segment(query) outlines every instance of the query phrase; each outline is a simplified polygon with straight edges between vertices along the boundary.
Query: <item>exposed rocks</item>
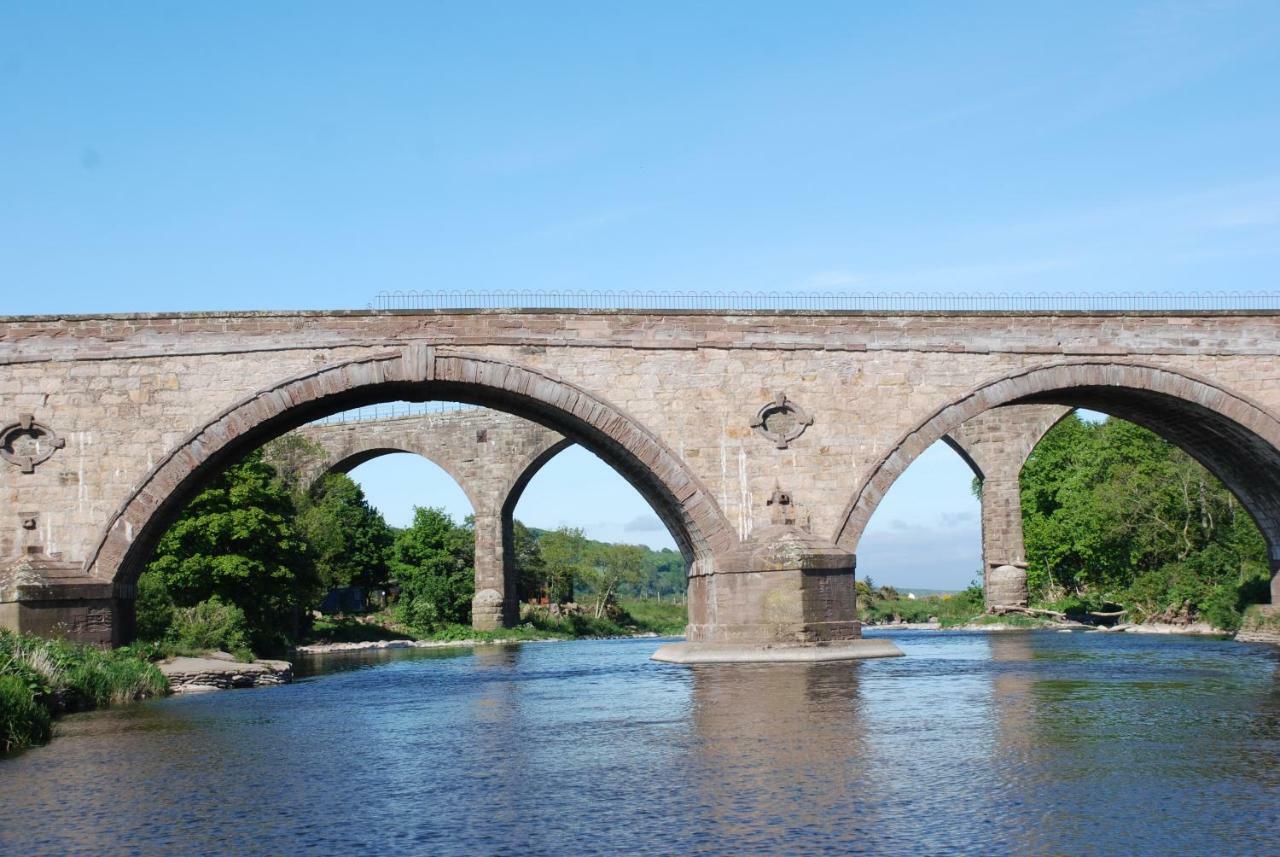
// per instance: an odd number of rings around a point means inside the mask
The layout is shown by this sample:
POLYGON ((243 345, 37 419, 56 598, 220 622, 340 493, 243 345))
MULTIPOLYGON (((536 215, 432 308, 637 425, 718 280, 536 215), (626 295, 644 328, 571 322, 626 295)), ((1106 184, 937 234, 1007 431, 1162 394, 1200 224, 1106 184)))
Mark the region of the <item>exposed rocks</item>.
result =
POLYGON ((1110 628, 1110 632, 1119 632, 1141 634, 1173 634, 1196 635, 1223 636, 1229 633, 1204 622, 1191 622, 1184 624, 1160 623, 1126 623, 1118 624, 1110 628))
POLYGON ((186 657, 171 658, 156 664, 169 681, 172 693, 180 693, 255 687, 285 684, 292 681, 292 664, 286 661, 268 660, 259 660, 249 663, 236 662, 232 656, 220 652, 200 658, 186 657))
POLYGON ((1256 628, 1258 629, 1243 629, 1238 632, 1235 638, 1237 641, 1246 642, 1276 644, 1280 644, 1280 630, 1272 629, 1256 628))

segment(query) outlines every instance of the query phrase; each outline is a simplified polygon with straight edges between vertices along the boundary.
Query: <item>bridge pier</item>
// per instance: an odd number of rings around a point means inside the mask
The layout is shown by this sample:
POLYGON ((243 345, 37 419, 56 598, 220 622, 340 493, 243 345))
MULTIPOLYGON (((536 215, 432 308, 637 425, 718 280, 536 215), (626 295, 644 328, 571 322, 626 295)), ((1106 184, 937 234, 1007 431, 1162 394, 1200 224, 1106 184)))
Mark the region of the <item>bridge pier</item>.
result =
POLYGON ((474 517, 475 547, 474 559, 475 577, 475 594, 472 600, 472 628, 479 630, 493 630, 515 626, 519 618, 519 604, 517 588, 517 578, 512 547, 512 520, 498 513, 477 510, 474 517))
POLYGON ((943 438, 970 466, 981 481, 981 518, 984 601, 987 609, 997 606, 1027 606, 1029 601, 1020 490, 1020 472, 1027 458, 1044 434, 1072 409, 1053 405, 1011 405, 992 409, 972 418, 943 438))
POLYGON ((652 657, 656 660, 677 663, 710 663, 844 660, 902 655, 890 640, 863 640, 856 610, 854 555, 796 525, 789 494, 776 490, 769 501, 773 522, 718 559, 713 574, 692 573, 688 587, 689 620, 686 643, 665 644, 652 657))
POLYGON ((11 561, 0 572, 0 627, 17 633, 49 638, 56 638, 102 647, 123 645, 133 638, 135 588, 111 583, 84 574, 81 563, 69 562, 42 554, 28 554, 11 561))

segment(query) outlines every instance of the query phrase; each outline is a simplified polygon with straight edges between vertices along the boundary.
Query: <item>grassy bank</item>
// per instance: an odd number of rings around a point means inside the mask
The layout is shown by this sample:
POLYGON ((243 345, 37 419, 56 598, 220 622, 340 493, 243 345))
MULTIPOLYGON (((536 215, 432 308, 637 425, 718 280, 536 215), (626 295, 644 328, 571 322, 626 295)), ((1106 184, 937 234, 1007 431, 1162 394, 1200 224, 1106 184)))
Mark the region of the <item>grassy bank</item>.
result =
POLYGON ((50 737, 53 716, 64 712, 88 709, 168 693, 168 683, 157 667, 137 651, 128 648, 106 651, 68 643, 22 636, 0 629, 0 754, 42 743, 50 737))
POLYGON ((860 617, 864 622, 880 624, 893 622, 926 623, 935 618, 944 628, 971 623, 982 615, 984 608, 982 590, 978 587, 971 587, 963 592, 951 594, 932 595, 915 599, 901 598, 877 598, 860 606, 860 617))
POLYGON ((588 614, 554 616, 545 608, 522 604, 520 624, 513 628, 479 632, 465 625, 447 624, 429 628, 415 628, 398 622, 391 611, 356 617, 328 617, 316 620, 306 639, 306 643, 348 643, 390 640, 455 641, 533 640, 628 636, 638 634, 654 634, 672 636, 683 634, 687 619, 686 605, 647 599, 622 600, 614 616, 597 618, 588 614))

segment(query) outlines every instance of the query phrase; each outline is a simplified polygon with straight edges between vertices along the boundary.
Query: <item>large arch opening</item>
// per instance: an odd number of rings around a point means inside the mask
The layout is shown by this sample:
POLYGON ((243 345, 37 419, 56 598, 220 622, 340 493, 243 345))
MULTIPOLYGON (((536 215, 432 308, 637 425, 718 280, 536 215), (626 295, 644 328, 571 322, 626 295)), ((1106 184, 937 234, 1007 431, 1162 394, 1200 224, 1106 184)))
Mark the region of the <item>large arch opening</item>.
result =
MULTIPOLYGON (((1003 406, 1050 405, 1102 412, 1148 429, 1186 452, 1222 482, 1254 520, 1266 541, 1271 568, 1276 568, 1280 541, 1280 423, 1260 406, 1208 380, 1152 366, 1091 361, 1079 361, 1027 369, 1015 375, 985 383, 933 413, 905 435, 873 467, 848 506, 835 539, 848 550, 856 550, 870 516, 892 484, 925 449, 979 415, 1003 406)), ((1273 582, 1272 601, 1277 600, 1273 582)))
MULTIPOLYGON (((961 591, 981 574, 982 551, 980 502, 972 492, 973 477, 982 473, 973 459, 953 445, 948 436, 930 446, 896 480, 870 519, 858 549, 857 572, 860 582, 878 597, 909 597, 961 591)), ((863 585, 858 588, 866 597, 863 585)))
POLYGON ((567 544, 577 544, 583 552, 585 573, 580 579, 551 581, 554 576, 544 565, 541 582, 522 573, 522 598, 554 612, 590 610, 593 616, 603 597, 609 598, 606 613, 635 627, 666 632, 686 624, 683 609, 686 594, 684 562, 669 531, 646 500, 596 456, 581 446, 549 450, 549 454, 511 496, 503 523, 512 522, 520 529, 506 543, 517 547, 523 540, 541 545, 549 538, 553 553, 567 544), (606 575, 616 581, 616 589, 606 575))
MULTIPOLYGON (((670 450, 623 412, 577 388, 541 373, 503 362, 433 353, 431 349, 410 349, 402 354, 339 364, 258 392, 212 419, 162 459, 114 515, 85 566, 91 575, 114 581, 120 596, 126 598, 160 536, 206 480, 273 438, 323 416, 380 402, 450 400, 507 412, 550 428, 564 436, 563 442, 539 455, 512 483, 505 512, 513 509, 522 489, 539 467, 566 445, 577 442, 604 460, 643 496, 670 531, 689 569, 712 570, 714 553, 735 539, 711 496, 670 450)), ((343 459, 348 467, 388 451, 380 446, 343 459)))

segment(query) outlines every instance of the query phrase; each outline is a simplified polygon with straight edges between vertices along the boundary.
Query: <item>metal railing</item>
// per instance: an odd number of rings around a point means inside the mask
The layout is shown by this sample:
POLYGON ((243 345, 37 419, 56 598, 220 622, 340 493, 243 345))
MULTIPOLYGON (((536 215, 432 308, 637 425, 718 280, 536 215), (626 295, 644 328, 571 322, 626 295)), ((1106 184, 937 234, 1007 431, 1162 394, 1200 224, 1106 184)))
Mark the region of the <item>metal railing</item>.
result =
POLYGON ((476 410, 478 406, 455 402, 434 401, 421 403, 397 402, 372 405, 341 412, 312 422, 311 425, 337 425, 349 423, 431 416, 459 412, 476 410))
POLYGON ((562 291, 451 291, 380 291, 370 309, 388 310, 561 309, 642 310, 719 310, 944 311, 1088 311, 1092 312, 1234 310, 1280 310, 1280 292, 1243 291, 1116 293, 938 293, 914 292, 852 293, 819 292, 643 291, 576 290, 562 291))

